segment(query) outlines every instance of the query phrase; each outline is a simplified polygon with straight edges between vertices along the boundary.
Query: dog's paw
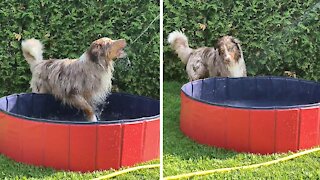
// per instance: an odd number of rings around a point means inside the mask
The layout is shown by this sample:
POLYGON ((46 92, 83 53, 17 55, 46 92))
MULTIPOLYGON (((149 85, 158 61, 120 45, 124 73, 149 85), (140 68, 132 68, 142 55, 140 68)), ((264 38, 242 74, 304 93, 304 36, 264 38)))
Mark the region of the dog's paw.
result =
POLYGON ((98 122, 97 117, 95 115, 90 118, 89 119, 90 122, 98 122))

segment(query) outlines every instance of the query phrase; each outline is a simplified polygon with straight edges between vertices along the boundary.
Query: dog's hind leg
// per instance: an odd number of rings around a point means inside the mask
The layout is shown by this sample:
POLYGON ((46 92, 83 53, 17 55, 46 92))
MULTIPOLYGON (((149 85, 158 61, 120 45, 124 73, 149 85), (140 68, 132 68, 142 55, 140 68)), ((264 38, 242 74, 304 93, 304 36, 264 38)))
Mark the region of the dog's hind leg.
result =
POLYGON ((67 101, 70 105, 75 107, 83 111, 86 115, 88 119, 88 121, 92 122, 96 122, 97 120, 96 116, 95 116, 93 108, 85 99, 85 98, 79 95, 72 95, 68 97, 68 101, 67 101))

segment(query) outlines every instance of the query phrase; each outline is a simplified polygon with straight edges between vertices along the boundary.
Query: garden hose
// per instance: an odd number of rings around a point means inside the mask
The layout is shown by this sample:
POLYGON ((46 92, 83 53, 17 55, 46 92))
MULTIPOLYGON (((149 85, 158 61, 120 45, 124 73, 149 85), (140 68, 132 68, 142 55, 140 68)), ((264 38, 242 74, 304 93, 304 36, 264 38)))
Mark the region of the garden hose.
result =
POLYGON ((115 172, 104 176, 101 176, 90 180, 100 180, 112 178, 123 174, 139 170, 144 169, 148 169, 160 167, 160 164, 153 164, 151 165, 146 165, 134 167, 118 171, 115 172))
POLYGON ((201 171, 189 173, 173 176, 164 177, 164 180, 172 180, 176 179, 189 178, 195 176, 200 176, 207 175, 219 172, 227 172, 235 170, 246 169, 250 169, 257 168, 263 166, 267 166, 281 162, 290 160, 301 156, 315 152, 320 151, 320 147, 316 148, 315 148, 308 150, 303 151, 278 159, 262 163, 254 164, 250 165, 242 166, 227 168, 215 169, 211 170, 201 171))

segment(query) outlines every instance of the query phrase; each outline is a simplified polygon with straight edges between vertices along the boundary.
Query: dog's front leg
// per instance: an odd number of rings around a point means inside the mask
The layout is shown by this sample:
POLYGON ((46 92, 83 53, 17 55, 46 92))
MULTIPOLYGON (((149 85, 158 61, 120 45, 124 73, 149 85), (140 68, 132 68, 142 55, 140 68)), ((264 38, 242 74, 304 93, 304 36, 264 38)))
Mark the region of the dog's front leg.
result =
POLYGON ((39 84, 36 84, 32 86, 31 87, 33 93, 39 93, 43 94, 48 93, 48 92, 44 86, 45 85, 40 84, 42 83, 37 83, 39 84))

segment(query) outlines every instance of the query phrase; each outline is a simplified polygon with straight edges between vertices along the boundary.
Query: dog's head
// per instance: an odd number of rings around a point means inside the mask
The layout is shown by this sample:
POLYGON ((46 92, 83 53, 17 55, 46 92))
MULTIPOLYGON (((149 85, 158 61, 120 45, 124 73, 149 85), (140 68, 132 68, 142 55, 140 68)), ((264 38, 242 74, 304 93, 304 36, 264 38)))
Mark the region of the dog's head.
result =
POLYGON ((219 54, 226 64, 234 63, 238 62, 241 57, 241 52, 240 41, 237 39, 231 36, 224 36, 218 40, 217 47, 219 54))
POLYGON ((112 61, 118 58, 122 58, 126 56, 126 54, 123 50, 126 46, 126 42, 124 39, 114 40, 104 37, 105 38, 101 38, 93 42, 92 43, 88 51, 88 55, 89 55, 91 61, 98 62, 104 61, 109 62, 107 61, 112 61))

